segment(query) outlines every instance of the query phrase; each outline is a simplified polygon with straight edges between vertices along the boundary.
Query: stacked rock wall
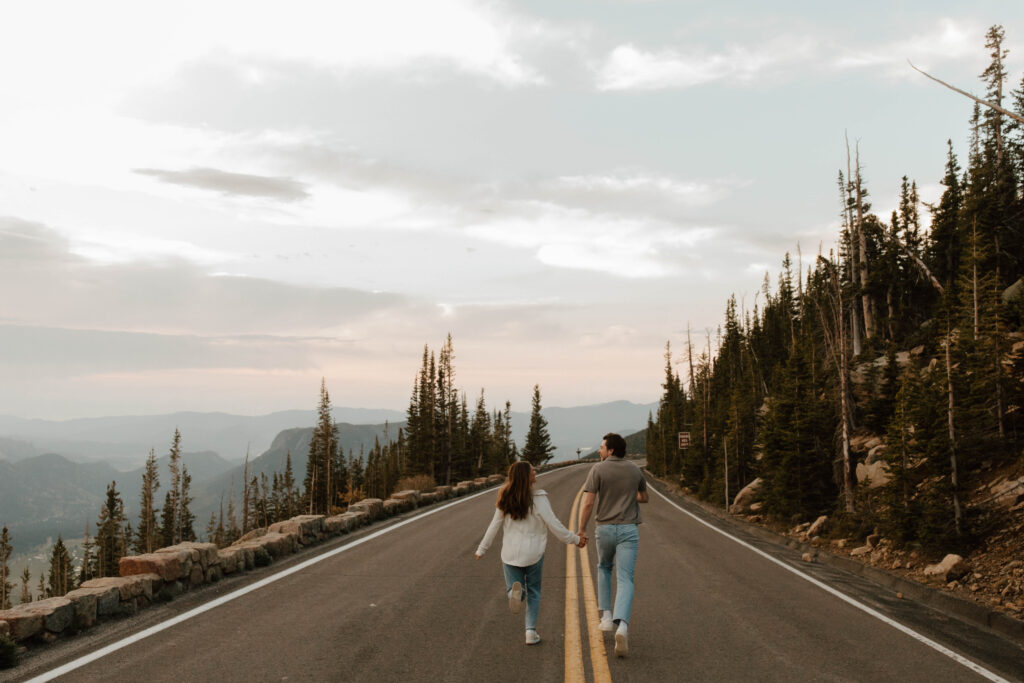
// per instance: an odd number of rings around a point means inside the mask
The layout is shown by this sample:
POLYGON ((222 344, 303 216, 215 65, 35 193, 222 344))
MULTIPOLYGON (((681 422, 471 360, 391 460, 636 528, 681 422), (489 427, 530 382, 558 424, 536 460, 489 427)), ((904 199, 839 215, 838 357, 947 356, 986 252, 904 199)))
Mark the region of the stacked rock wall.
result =
POLYGON ((219 549, 213 543, 184 543, 140 555, 126 556, 120 559, 119 576, 93 579, 63 596, 23 604, 0 613, 0 634, 22 643, 46 643, 91 627, 102 620, 131 615, 157 601, 165 601, 205 584, 219 582, 222 577, 267 565, 300 549, 355 530, 374 521, 476 491, 505 481, 500 474, 450 486, 438 486, 432 492, 400 491, 387 500, 367 499, 350 505, 346 513, 333 516, 302 515, 249 532, 229 547, 219 549))

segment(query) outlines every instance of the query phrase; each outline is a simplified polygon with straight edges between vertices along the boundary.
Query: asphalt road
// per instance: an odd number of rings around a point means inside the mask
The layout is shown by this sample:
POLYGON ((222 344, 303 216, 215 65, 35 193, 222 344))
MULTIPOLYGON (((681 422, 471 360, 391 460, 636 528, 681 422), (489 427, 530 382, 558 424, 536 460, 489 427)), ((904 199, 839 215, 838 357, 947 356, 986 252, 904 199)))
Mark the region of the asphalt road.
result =
MULTIPOLYGON (((181 621, 57 676, 61 681, 481 681, 613 680, 618 681, 939 681, 1024 680, 1024 651, 1018 645, 907 600, 898 600, 887 590, 836 569, 801 563, 794 551, 744 535, 741 525, 724 524, 732 539, 699 521, 701 511, 684 503, 681 509, 656 492, 644 507, 629 657, 620 659, 613 654, 611 634, 588 636, 596 620, 592 586, 596 550, 588 546, 589 567, 579 562, 581 553, 549 536, 538 630, 543 640, 538 646, 525 646, 522 616, 508 613, 500 562, 500 539, 480 562, 472 554, 490 519, 495 490, 442 507, 431 507, 306 551, 288 561, 213 586, 32 653, 17 669, 0 673, 0 679, 51 678, 61 667, 174 619, 181 621), (192 616, 192 611, 247 587, 250 591, 192 616), (293 573, 259 585, 287 570, 293 573)), ((538 483, 547 490, 556 514, 567 523, 588 466, 576 466, 543 474, 538 483)))

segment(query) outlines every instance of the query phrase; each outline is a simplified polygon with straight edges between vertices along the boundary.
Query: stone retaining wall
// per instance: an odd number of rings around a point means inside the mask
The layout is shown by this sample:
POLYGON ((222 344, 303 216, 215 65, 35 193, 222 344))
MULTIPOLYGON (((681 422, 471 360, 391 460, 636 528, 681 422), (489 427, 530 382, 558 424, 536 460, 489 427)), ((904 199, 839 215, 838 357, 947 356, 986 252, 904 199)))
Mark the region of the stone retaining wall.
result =
POLYGON ((219 549, 213 543, 183 543, 146 554, 122 557, 120 561, 119 576, 93 579, 65 595, 16 606, 0 613, 0 634, 24 644, 52 642, 62 635, 71 635, 107 619, 131 615, 155 602, 169 600, 196 587, 220 581, 223 576, 248 571, 335 536, 348 533, 377 520, 480 490, 504 482, 504 475, 494 475, 450 486, 438 486, 432 492, 400 491, 387 500, 367 499, 350 505, 348 512, 334 516, 302 515, 249 532, 229 547, 219 549))

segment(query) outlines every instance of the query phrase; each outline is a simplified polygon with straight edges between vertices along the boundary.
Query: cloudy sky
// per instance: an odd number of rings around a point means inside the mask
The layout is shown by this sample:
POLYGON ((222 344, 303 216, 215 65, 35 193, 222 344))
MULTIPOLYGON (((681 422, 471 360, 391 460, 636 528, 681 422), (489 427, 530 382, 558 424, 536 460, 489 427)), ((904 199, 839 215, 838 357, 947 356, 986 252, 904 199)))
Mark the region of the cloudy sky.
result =
POLYGON ((295 2, 38 2, 11 4, 0 23, 0 413, 53 419, 193 410, 251 414, 314 406, 323 376, 337 405, 404 409, 425 343, 435 349, 452 333, 458 382, 472 398, 485 386, 489 404, 528 410, 531 385, 540 383, 546 405, 567 406, 621 399, 647 403, 658 398, 666 340, 682 351, 688 323, 698 338, 718 325, 731 292, 752 308, 766 271, 774 278, 784 253, 831 247, 838 224, 837 170, 845 166, 844 134, 857 143, 875 210, 888 217, 903 174, 918 182, 924 202, 938 199, 947 138, 963 154, 971 104, 910 70, 907 60, 975 92, 988 59, 983 34, 994 22, 1006 26, 1011 85, 1018 86, 1024 66, 1024 5, 1004 2, 892 1, 857 4, 607 0, 295 2))

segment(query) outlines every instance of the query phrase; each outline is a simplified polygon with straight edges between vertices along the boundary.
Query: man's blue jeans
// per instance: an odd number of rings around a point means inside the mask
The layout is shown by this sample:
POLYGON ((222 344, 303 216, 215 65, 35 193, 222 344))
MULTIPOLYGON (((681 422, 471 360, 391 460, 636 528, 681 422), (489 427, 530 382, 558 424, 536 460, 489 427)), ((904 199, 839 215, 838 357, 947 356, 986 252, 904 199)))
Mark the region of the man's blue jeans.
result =
POLYGON ((601 611, 612 609, 614 622, 624 621, 629 624, 634 593, 634 570, 637 557, 639 536, 637 524, 602 524, 596 526, 596 534, 598 561, 598 606, 601 611), (614 609, 611 605, 611 577, 614 564, 617 578, 614 609))
POLYGON ((513 583, 517 581, 523 585, 523 599, 526 603, 525 628, 529 630, 536 630, 541 594, 543 555, 538 562, 526 567, 519 567, 502 563, 506 582, 506 596, 508 597, 511 591, 513 583))

